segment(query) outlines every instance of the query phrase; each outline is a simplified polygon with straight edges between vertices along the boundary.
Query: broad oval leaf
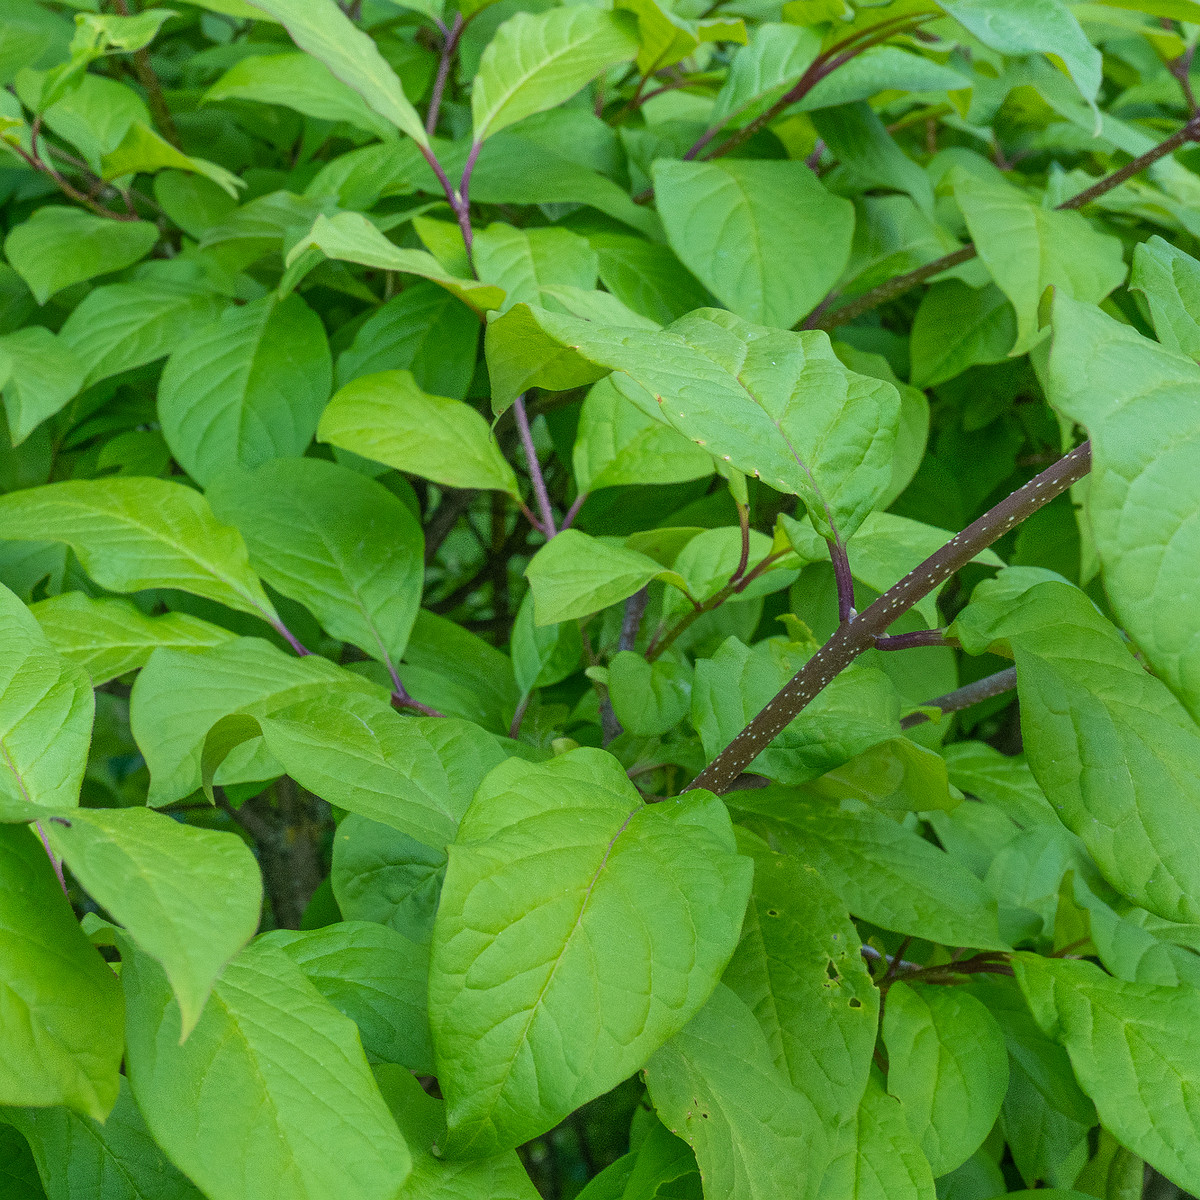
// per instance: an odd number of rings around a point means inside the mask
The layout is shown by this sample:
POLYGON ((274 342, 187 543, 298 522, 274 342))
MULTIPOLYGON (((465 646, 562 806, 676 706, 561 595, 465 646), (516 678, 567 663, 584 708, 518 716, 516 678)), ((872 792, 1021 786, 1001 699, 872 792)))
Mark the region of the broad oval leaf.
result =
POLYGON ((638 42, 628 20, 618 14, 583 5, 554 8, 542 13, 518 13, 502 24, 483 54, 472 88, 473 131, 476 144, 527 116, 561 105, 601 72, 631 59, 637 54, 638 42))
POLYGON ((497 738, 469 722, 451 717, 400 716, 383 697, 362 693, 348 693, 338 698, 316 698, 282 709, 260 720, 267 746, 297 782, 333 804, 395 828, 429 846, 440 849, 453 840, 459 822, 481 780, 507 756, 497 738))
POLYGON ((935 1177, 947 1174, 965 1162, 989 1134, 999 1114, 1010 1077, 1004 1035, 985 1005, 962 989, 896 982, 889 988, 882 1029, 888 1053, 888 1091, 901 1101, 909 1127, 923 1149, 935 1177))
POLYGON ((384 464, 454 487, 492 489, 518 496, 515 474, 503 455, 485 419, 467 403, 423 392, 410 371, 386 371, 352 380, 336 393, 321 417, 317 433, 319 439, 384 464))
POLYGON ((614 384, 628 399, 674 427, 718 459, 780 491, 801 496, 822 536, 849 538, 888 488, 900 414, 900 396, 892 384, 847 370, 832 351, 826 334, 814 331, 798 333, 753 325, 721 310, 699 310, 661 331, 640 331, 600 325, 519 304, 489 325, 485 342, 496 410, 503 411, 517 394, 533 385, 561 390, 593 382, 611 371, 614 384))
POLYGON ((955 859, 891 817, 865 808, 845 808, 800 789, 776 787, 730 793, 728 801, 740 823, 763 838, 773 848, 814 866, 852 914, 886 929, 951 945, 990 949, 1009 949, 999 931, 996 902, 978 878, 955 859))
POLYGON ((82 932, 45 851, 32 829, 18 825, 0 825, 0 1000, 5 1018, 0 1024, 0 1105, 64 1106, 102 1121, 117 1102, 123 1044, 121 990, 114 974, 82 932))
POLYGON ((196 652, 157 648, 137 678, 131 699, 130 726, 151 773, 149 802, 154 808, 184 798, 202 785, 202 754, 208 733, 223 718, 240 713, 256 718, 309 698, 343 692, 381 693, 381 689, 366 679, 317 656, 294 657, 257 638, 241 638, 196 652))
POLYGON ((244 1200, 249 1195, 304 1200, 393 1200, 411 1165, 410 1153, 374 1083, 354 1024, 335 1010, 280 948, 254 943, 226 966, 196 1028, 182 1044, 179 1009, 159 966, 124 941, 122 979, 127 1004, 127 1072, 135 1098, 156 1141, 211 1200, 244 1200))
POLYGON ((1200 721, 1200 599, 1193 585, 1200 544, 1200 370, 1194 361, 1140 336, 1134 329, 1089 306, 1072 302, 1065 297, 1055 298, 1054 334, 1047 385, 1048 398, 1061 414, 1085 426, 1092 440, 1092 467, 1083 496, 1088 525, 1103 567, 1105 587, 1120 623, 1163 680, 1200 721))
POLYGON ((0 584, 0 821, 28 821, 46 810, 65 809, 77 805, 92 732, 94 697, 84 673, 59 655, 29 610, 14 594, 0 584))
POLYGON ((231 307, 177 347, 168 361, 158 390, 158 410, 164 436, 177 460, 203 485, 224 469, 236 466, 252 468, 272 458, 301 455, 311 440, 332 385, 332 362, 321 321, 297 295, 281 301, 270 295, 240 307, 231 307))
POLYGON ((299 47, 325 65, 333 75, 360 95, 370 107, 423 147, 429 144, 423 123, 404 93, 401 82, 369 35, 359 30, 333 0, 248 0, 254 9, 261 10, 282 24, 299 47))
POLYGON ((95 687, 144 666, 153 651, 161 646, 183 649, 213 646, 232 639, 237 635, 219 626, 182 612, 170 612, 148 617, 131 602, 113 598, 93 598, 82 592, 72 591, 52 596, 31 606, 30 610, 50 642, 62 657, 86 671, 95 687))
POLYGON ((654 164, 655 195, 671 246, 681 260, 728 308, 747 321, 788 329, 818 304, 840 278, 849 258, 855 211, 851 201, 828 192, 803 162, 727 159, 710 162, 687 162, 664 159, 654 164), (781 271, 781 262, 793 265, 781 271))
POLYGON ((722 979, 752 1011, 767 1040, 775 1066, 810 1100, 824 1124, 833 1128, 855 1115, 866 1087, 877 1034, 880 997, 861 955, 860 939, 839 897, 824 884, 816 868, 773 851, 743 829, 738 844, 755 862, 754 885, 738 948, 722 979))
POLYGON ((227 302, 226 298, 204 289, 155 279, 145 279, 96 288, 74 309, 60 331, 60 340, 72 349, 83 365, 85 387, 164 357, 219 316, 227 302))
MULTIPOLYGON (((42 1179, 46 1200, 203 1200, 202 1195, 170 1162, 152 1137, 123 1076, 119 1098, 103 1123, 63 1107, 7 1109, 3 1117, 27 1139, 42 1179)), ((24 1192, 14 1192, 10 1200, 27 1200, 24 1192)), ((0 1180, 4 1180, 3 1169, 10 1164, 0 1159, 0 1180)))
POLYGON ((45 205, 8 234, 4 246, 6 258, 27 283, 39 304, 44 305, 49 298, 71 285, 130 266, 150 252, 160 236, 156 225, 143 221, 116 221, 93 215, 78 208, 45 205))
MULTIPOLYGON (((982 638, 1007 643, 1016 655, 1023 738, 1031 769, 1064 824, 1081 838, 1107 880, 1136 903, 1171 921, 1200 921, 1200 865, 1193 847, 1200 843, 1200 730, 1165 685, 1140 666, 1119 634, 1083 593, 1064 583, 1040 583, 1016 601, 1004 596, 999 581, 992 587, 1001 598, 982 638)), ((958 618, 965 624, 979 605, 981 619, 992 609, 987 588, 958 618)))
POLYGON ((114 809, 81 808, 46 825, 48 840, 90 896, 120 923, 140 949, 162 964, 180 1008, 182 1037, 190 1034, 223 967, 257 931, 263 884, 256 860, 244 842, 234 834, 191 827, 142 807, 114 809))
POLYGON ((63 541, 71 548, 88 574, 103 587, 120 593, 160 587, 189 592, 278 624, 278 616, 249 565, 245 544, 237 530, 217 522, 203 496, 185 485, 167 480, 137 477, 63 482, 0 495, 0 518, 6 539, 25 541, 63 541))
POLYGON ((536 553, 525 570, 532 594, 535 623, 539 626, 551 625, 597 612, 632 595, 663 572, 661 565, 648 556, 611 542, 592 537, 577 530, 568 529, 560 532, 536 553))
POLYGON ((66 341, 40 326, 30 326, 0 337, 0 386, 3 390, 4 406, 13 447, 19 446, 37 426, 58 412, 81 390, 85 383, 84 365, 79 356, 66 341))
POLYGON ((447 1153, 479 1158, 534 1137, 638 1068, 701 1008, 733 951, 750 887, 751 863, 738 856, 724 807, 704 792, 646 806, 615 759, 598 750, 580 749, 539 765, 513 759, 495 769, 482 783, 453 844, 435 928, 430 983, 430 1011, 439 1078, 448 1103, 447 1153))
POLYGON ((364 1050, 375 1060, 399 1064, 417 1073, 430 1074, 435 1070, 427 1011, 429 948, 383 925, 362 921, 345 921, 314 930, 298 931, 279 929, 263 935, 257 944, 269 944, 282 950, 336 1009, 356 1023, 364 1050))
POLYGON ((307 606, 331 636, 355 645, 393 670, 402 655, 420 604, 424 572, 422 528, 408 507, 383 485, 345 467, 313 458, 272 460, 252 472, 231 472, 222 476, 206 491, 216 517, 237 527, 247 542, 252 564, 265 581, 281 593, 307 606))
POLYGON ((652 1057, 645 1070, 651 1100, 665 1126, 692 1145, 708 1194, 732 1200, 766 1200, 784 1195, 802 1200, 816 1197, 828 1158, 828 1139, 819 1114, 808 1097, 776 1069, 774 1057, 749 1007, 723 984, 719 984, 700 1013, 652 1057))
POLYGON ((1200 1088, 1200 992, 1190 986, 1170 988, 1117 981, 1089 962, 1056 960, 1023 953, 1013 960, 1017 978, 1031 1011, 1046 1034, 1066 1047, 1073 1070, 1085 1092, 1094 1100, 1104 1127, 1183 1190, 1200 1191, 1200 1146, 1195 1133, 1200 1118, 1195 1101, 1200 1088))

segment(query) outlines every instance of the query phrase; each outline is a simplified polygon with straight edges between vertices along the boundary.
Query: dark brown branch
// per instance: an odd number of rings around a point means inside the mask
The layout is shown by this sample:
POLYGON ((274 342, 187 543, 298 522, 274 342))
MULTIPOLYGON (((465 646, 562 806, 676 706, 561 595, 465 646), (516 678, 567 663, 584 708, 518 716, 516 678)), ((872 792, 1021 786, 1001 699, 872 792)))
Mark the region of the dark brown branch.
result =
POLYGON ((882 636, 894 621, 972 560, 982 550, 1087 474, 1091 464, 1090 443, 1085 442, 983 515, 876 600, 864 613, 843 624, 769 703, 697 777, 690 786, 722 794, 772 740, 820 693, 829 682, 882 636))
MULTIPOLYGON (((975 257, 978 251, 972 242, 959 249, 909 272, 886 281, 845 305, 828 312, 823 301, 803 324, 803 328, 831 329, 848 322, 883 303, 890 301, 937 275, 975 257)), ((1098 198, 1190 141, 1200 139, 1200 116, 1194 116, 1179 130, 1161 143, 1057 206, 1057 210, 1075 210, 1098 198)))
MULTIPOLYGON (((956 712, 1015 689, 1017 684, 1016 668, 1012 667, 991 675, 927 702, 923 707, 940 709, 943 714, 956 712)), ((924 712, 917 711, 901 719, 901 728, 907 730, 932 719, 924 712)))

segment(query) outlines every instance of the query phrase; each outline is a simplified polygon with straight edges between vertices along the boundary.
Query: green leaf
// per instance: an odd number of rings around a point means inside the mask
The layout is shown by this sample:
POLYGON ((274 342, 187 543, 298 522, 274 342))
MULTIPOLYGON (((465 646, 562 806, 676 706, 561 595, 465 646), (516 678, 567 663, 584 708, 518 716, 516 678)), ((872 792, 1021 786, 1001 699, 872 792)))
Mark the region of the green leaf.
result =
POLYGON ((384 119, 351 87, 339 80, 321 60, 306 53, 291 53, 258 55, 242 59, 227 71, 205 93, 203 99, 207 102, 235 99, 282 105, 317 119, 346 123, 372 134, 387 137, 392 128, 392 122, 384 119))
POLYGON ((514 675, 521 694, 526 695, 536 687, 548 687, 560 682, 575 672, 583 656, 583 648, 579 625, 573 620, 550 626, 535 625, 532 593, 528 591, 523 598, 513 628, 511 642, 514 675))
MULTIPOLYGON (((99 172, 101 159, 119 145, 134 122, 149 122, 151 117, 144 100, 134 89, 114 79, 88 72, 80 77, 79 85, 42 110, 43 122, 50 130, 76 147, 94 172, 99 172)), ((35 111, 43 108, 43 92, 54 83, 50 72, 29 70, 20 72, 15 81, 15 89, 25 106, 35 111)))
POLYGON ((981 882, 956 860, 889 816, 862 808, 840 808, 801 789, 777 787, 730 793, 728 802, 738 813, 738 820, 777 849, 815 867, 851 913, 885 929, 954 946, 1006 950, 997 925, 996 903, 981 882))
POLYGON ((516 1153, 510 1150, 484 1159, 452 1162, 441 1159, 440 1148, 445 1139, 445 1105, 426 1093, 412 1073, 388 1062, 373 1067, 381 1091, 412 1150, 414 1166, 403 1194, 413 1200, 525 1200, 538 1200, 539 1196, 516 1153))
POLYGON ((253 854, 237 835, 186 826, 143 807, 115 809, 82 808, 45 826, 50 843, 88 894, 120 923, 140 949, 159 962, 170 982, 181 1012, 181 1034, 186 1037, 195 1026, 217 976, 258 928, 263 882, 253 854))
POLYGON ((433 284, 419 281, 385 303, 359 328, 350 347, 339 355, 336 366, 336 383, 339 388, 360 377, 394 369, 410 370, 418 386, 426 392, 462 400, 466 395, 473 375, 480 327, 475 314, 449 292, 433 284))
POLYGON ((1194 390, 1200 380, 1197 364, 1150 341, 1098 311, 1060 297, 1054 305, 1054 334, 1047 385, 1048 397, 1062 415, 1085 426, 1092 438, 1092 469, 1086 485, 1084 514, 1104 571, 1104 583, 1118 621, 1158 674, 1196 717, 1200 719, 1200 606, 1192 584, 1194 563, 1200 551, 1200 473, 1200 442, 1196 435, 1194 390))
POLYGON ((864 100, 824 110, 812 122, 838 164, 834 186, 843 188, 848 184, 858 189, 879 188, 907 192, 925 215, 933 216, 934 192, 928 173, 909 158, 892 137, 883 121, 864 100))
POLYGON ((385 699, 371 694, 349 693, 337 698, 312 698, 260 719, 267 745, 298 783, 332 803, 397 829, 431 847, 441 848, 451 841, 481 779, 507 757, 496 737, 460 719, 400 716, 385 699))
POLYGON ((648 1062, 645 1072, 651 1099, 663 1123, 693 1147, 708 1194, 732 1200, 759 1200, 787 1195, 802 1198, 815 1197, 828 1156, 826 1132, 812 1102, 776 1069, 772 1050, 748 1006, 721 983, 698 1015, 648 1062))
POLYGON ((797 112, 813 111, 868 100, 885 91, 932 92, 959 91, 972 86, 972 79, 951 67, 891 45, 868 48, 822 78, 795 107, 797 112))
POLYGON ((1081 1086, 1096 1103, 1101 1122, 1117 1139, 1186 1191, 1200 1189, 1200 1146, 1194 1133, 1200 1116, 1196 1113, 1197 1069, 1200 1057, 1196 1031, 1200 1026, 1200 993, 1193 987, 1168 988, 1115 981, 1091 963, 1041 958, 1031 954, 1019 954, 1013 963, 1021 988, 1042 1030, 1065 1046, 1081 1086))
POLYGON ((710 302, 707 292, 684 267, 668 247, 623 233, 589 233, 589 240, 598 256, 600 278, 606 288, 628 307, 659 324, 666 324, 710 302))
POLYGON ((154 174, 163 169, 171 169, 200 174, 215 183, 229 196, 236 198, 246 183, 237 176, 214 162, 184 154, 142 121, 136 121, 130 127, 118 147, 102 159, 100 175, 106 180, 117 180, 124 176, 143 174, 154 174))
POLYGON ((838 1132, 835 1153, 822 1185, 821 1197, 844 1197, 848 1200, 933 1200, 937 1194, 929 1164, 909 1129, 902 1104, 884 1090, 876 1072, 872 1072, 857 1112, 838 1132))
POLYGON ((950 811, 957 809, 963 797, 949 786, 946 764, 941 755, 902 736, 888 739, 865 750, 812 783, 811 788, 816 793, 837 800, 858 800, 885 811, 910 812, 950 811))
POLYGON ((115 976, 83 933, 62 890, 43 846, 30 828, 0 825, 0 971, 6 1016, 0 1028, 0 1105, 64 1106, 102 1121, 117 1101, 123 1043, 121 991, 115 976))
POLYGON ((87 672, 94 688, 144 666, 154 649, 160 646, 182 649, 214 646, 233 639, 232 632, 185 613, 170 612, 154 617, 147 616, 130 602, 111 598, 93 598, 78 590, 50 597, 31 606, 30 610, 53 647, 64 658, 87 672))
MULTIPOLYGON (((201 1194, 170 1162, 154 1141, 123 1077, 117 1103, 103 1123, 61 1107, 8 1109, 3 1117, 22 1132, 31 1147, 44 1183, 46 1200, 185 1200, 201 1200, 201 1194)), ((12 1200, 21 1200, 19 1192, 12 1200)))
POLYGON ((47 810, 64 809, 77 805, 91 737, 94 703, 91 689, 83 672, 60 657, 26 606, 8 589, 0 586, 0 711, 0 821, 27 821, 47 810))
MULTIPOLYGON (((782 783, 802 783, 837 767, 873 745, 899 735, 899 698, 887 676, 879 669, 854 666, 838 675, 746 768, 782 783)), ((700 735, 707 758, 713 758, 746 726, 810 656, 811 649, 778 638, 761 641, 752 648, 730 636, 711 658, 698 659, 692 693, 692 724, 700 735)))
POLYGON ((696 792, 663 804, 645 805, 617 761, 599 750, 581 749, 536 766, 513 758, 485 778, 457 832, 438 910, 431 967, 430 1006, 439 1081, 447 1097, 450 1128, 446 1153, 479 1157, 530 1139, 629 1075, 696 1013, 710 994, 734 948, 750 888, 750 862, 739 858, 723 805, 708 793, 696 792), (514 954, 520 954, 521 971, 513 976, 514 954))
POLYGON ((375 684, 318 656, 294 657, 257 638, 239 638, 211 648, 190 651, 162 648, 155 650, 134 685, 130 715, 131 729, 151 773, 149 803, 156 808, 186 797, 202 785, 201 760, 206 736, 219 720, 238 713, 257 718, 309 698, 347 692, 379 693, 375 684))
POLYGON ((240 307, 231 307, 176 348, 164 369, 158 395, 158 410, 164 436, 177 460, 203 485, 212 480, 220 471, 231 466, 255 467, 273 458, 301 455, 310 442, 332 387, 332 363, 321 320, 294 294, 281 302, 270 295, 240 307))
POLYGON ((933 284, 922 299, 913 321, 910 348, 912 363, 911 381, 915 387, 931 387, 953 378, 972 366, 999 362, 1007 357, 1015 342, 1017 331, 1013 308, 1002 291, 993 284, 976 290, 956 278, 933 284))
POLYGON ((961 1165, 979 1148, 997 1119, 1008 1084, 1008 1060, 1003 1034, 984 1004, 961 989, 898 981, 889 988, 883 1020, 883 1037, 888 1053, 888 1091, 901 1101, 909 1127, 928 1159, 934 1176, 944 1175, 961 1165))
POLYGON ((595 613, 632 595, 663 572, 661 565, 646 555, 626 549, 622 545, 592 537, 572 528, 560 532, 536 553, 525 570, 533 596, 535 624, 545 626, 595 613))
POLYGON ((1195 361, 1200 355, 1200 324, 1196 319, 1200 312, 1200 262, 1155 234, 1148 241, 1135 245, 1129 290, 1142 291, 1148 305, 1157 338, 1161 344, 1195 361))
POLYGON ((339 389, 325 409, 316 433, 319 439, 360 455, 452 487, 492 489, 519 496, 515 474, 501 452, 487 421, 473 408, 462 401, 423 392, 410 371, 385 371, 357 378, 339 389))
POLYGON ((1060 0, 938 0, 939 6, 988 47, 1006 55, 1023 56, 1035 53, 1053 54, 1060 58, 1085 99, 1094 103, 1098 93, 1102 76, 1101 52, 1093 46, 1068 6, 1060 0))
POLYGON ((60 330, 60 340, 77 354, 85 372, 83 383, 85 387, 164 357, 182 342, 188 341, 219 316, 227 300, 209 291, 164 280, 144 279, 135 282, 109 285, 92 290, 74 310, 60 330))
POLYGON ((676 726, 689 712, 691 706, 692 670, 684 658, 665 655, 650 663, 640 654, 633 651, 621 651, 611 659, 608 668, 608 689, 615 715, 625 730, 638 736, 655 736, 665 733, 676 726))
POLYGON ((1163 684, 1139 665, 1116 629, 1097 612, 1087 596, 1065 584, 1049 582, 1034 587, 1016 602, 1008 601, 991 626, 992 637, 1009 643, 1016 657, 1024 743, 1031 769, 1064 824, 1081 838, 1104 875, 1125 897, 1171 921, 1195 921, 1200 915, 1200 865, 1189 849, 1191 837, 1200 835, 1200 730, 1163 684))
POLYGON ((689 57, 702 43, 728 41, 745 44, 747 40, 746 24, 740 17, 719 15, 703 19, 693 19, 676 12, 670 4, 660 4, 655 0, 621 0, 619 7, 637 14, 640 46, 636 62, 639 72, 648 77, 689 57))
POLYGON ((740 845, 755 861, 754 887, 738 948, 722 980, 750 1007, 766 1037, 775 1066, 811 1101, 825 1126, 833 1128, 854 1116, 863 1097, 876 1039, 880 998, 860 953, 859 937, 839 898, 826 885, 815 868, 775 852, 744 832, 740 845))
POLYGON ((257 945, 269 944, 282 950, 333 1007, 356 1023, 365 1051, 376 1060, 399 1064, 419 1073, 432 1075, 434 1068, 427 1013, 428 947, 416 944, 397 932, 382 925, 364 922, 341 922, 318 929, 302 932, 280 929, 262 936, 257 945))
POLYGON ((1125 280, 1126 271, 1120 239, 1098 231, 1080 213, 1039 207, 1027 195, 1001 177, 959 170, 954 177, 954 194, 983 263, 1016 310, 1017 338, 1008 355, 1014 356, 1027 352, 1042 338, 1038 326, 1038 306, 1047 287, 1083 302, 1098 302, 1125 280))
POLYGON ((960 742, 945 748, 942 753, 951 783, 1002 811, 1019 824, 1026 827, 1057 819, 1053 809, 1033 777, 1023 755, 1006 756, 984 742, 960 742))
POLYGON ((38 425, 59 411, 80 391, 85 381, 83 364, 68 342, 40 326, 31 326, 0 337, 0 381, 12 446, 19 446, 38 425))
MULTIPOLYGON (((48 1200, 40 1180, 38 1168, 26 1139, 10 1125, 0 1123, 0 1194, 7 1200, 48 1200)), ((54 1200, 70 1200, 65 1194, 61 1197, 55 1196, 54 1200)))
POLYGON ((118 593, 158 587, 179 589, 277 623, 275 611, 250 567, 245 546, 238 531, 217 522, 202 495, 177 482, 149 478, 118 478, 57 483, 0 496, 0 519, 7 539, 26 541, 59 541, 67 543, 93 581, 118 593))
POLYGON ((254 9, 263 11, 282 24, 299 48, 323 64, 336 78, 359 94, 371 108, 423 147, 429 144, 422 120, 405 95, 399 79, 368 34, 358 30, 333 0, 249 0, 254 9))
POLYGON ((682 261, 723 304, 745 320, 788 329, 814 308, 839 279, 848 261, 854 224, 853 204, 828 192, 805 165, 798 162, 728 159, 711 162, 686 162, 660 159, 653 171, 656 200, 672 248, 682 261), (778 270, 781 261, 793 262, 795 269, 778 270))
POLYGON ((501 222, 494 222, 475 235, 472 247, 473 257, 480 279, 504 289, 506 308, 517 302, 544 304, 544 288, 560 285, 587 290, 595 288, 598 271, 598 258, 586 239, 565 229, 553 228, 518 229, 501 222))
POLYGON ((39 304, 44 305, 49 298, 73 284, 123 269, 137 262, 150 252, 159 237, 158 228, 149 222, 105 219, 75 208, 48 205, 37 209, 29 219, 13 228, 5 240, 4 249, 8 261, 28 284, 39 304))
POLYGON ((416 943, 427 944, 431 941, 434 920, 447 858, 445 851, 429 847, 394 828, 351 814, 339 824, 334 838, 331 883, 340 910, 347 919, 376 922, 397 930, 416 943))
POLYGON ((352 643, 391 669, 400 660, 419 607, 424 574, 422 529, 408 506, 381 484, 337 464, 306 458, 274 460, 251 472, 227 473, 206 492, 217 518, 236 526, 245 538, 253 566, 271 587, 306 606, 332 637, 352 643))
POLYGON ((764 23, 755 31, 748 45, 733 56, 728 74, 717 96, 710 120, 713 127, 737 118, 740 125, 763 112, 797 82, 816 57, 821 47, 821 38, 818 31, 810 27, 787 24, 764 23))
POLYGON ((282 1187, 299 1200, 336 1196, 351 1200, 392 1200, 411 1167, 409 1151, 375 1086, 353 1023, 336 1011, 282 950, 268 944, 253 944, 226 966, 196 1028, 182 1045, 179 1009, 163 973, 155 963, 123 941, 122 981, 127 1002, 127 1072, 135 1098, 156 1141, 210 1200, 241 1200, 250 1195, 278 1195, 282 1187))
POLYGON ((538 13, 518 13, 502 24, 485 50, 472 86, 473 137, 476 143, 533 114, 554 108, 566 101, 599 74, 616 65, 633 59, 639 47, 626 18, 587 6, 571 6, 538 13))
POLYGON ((713 472, 713 457, 669 425, 664 424, 628 401, 614 385, 610 377, 601 380, 590 389, 582 407, 573 453, 573 463, 576 482, 580 492, 633 484, 668 484, 706 477, 713 472))
POLYGON ((334 217, 318 216, 309 234, 295 245, 286 258, 289 266, 311 247, 316 247, 329 257, 383 270, 403 272, 426 278, 442 287, 480 314, 500 307, 504 301, 504 291, 495 285, 457 277, 450 272, 431 254, 424 251, 397 247, 367 218, 357 213, 337 213, 334 217))
POLYGON ((500 411, 531 384, 558 391, 591 382, 612 370, 614 384, 630 401, 647 405, 652 416, 664 419, 715 457, 781 491, 801 496, 823 536, 849 538, 889 485, 900 403, 893 385, 845 370, 833 352, 824 332, 795 333, 752 325, 719 310, 700 310, 658 333, 599 326, 519 304, 487 327, 487 354, 495 407, 500 411))

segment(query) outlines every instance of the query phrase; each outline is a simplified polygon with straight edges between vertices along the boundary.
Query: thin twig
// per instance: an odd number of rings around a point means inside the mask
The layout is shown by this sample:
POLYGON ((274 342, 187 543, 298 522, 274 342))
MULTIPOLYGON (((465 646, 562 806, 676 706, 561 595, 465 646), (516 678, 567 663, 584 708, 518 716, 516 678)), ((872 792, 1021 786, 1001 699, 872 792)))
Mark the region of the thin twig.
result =
POLYGON ((560 531, 570 528, 583 505, 588 497, 589 493, 585 491, 579 493, 566 512, 560 527, 560 531))
POLYGON ((895 651, 920 647, 938 647, 958 644, 947 638, 941 630, 919 630, 908 633, 878 637, 875 641, 875 648, 882 651, 895 651))
POLYGON ((839 610, 839 623, 845 623, 853 619, 856 614, 854 606, 854 582, 846 548, 840 536, 835 533, 834 540, 827 542, 834 570, 839 610))
MULTIPOLYGON (((1015 689, 1017 685, 1017 672, 1015 667, 1011 667, 926 702, 922 708, 938 708, 943 714, 956 712, 1015 689)), ((931 720, 927 713, 918 711, 903 718, 900 723, 902 729, 906 730, 931 720)))
POLYGON ((271 625, 281 637, 285 639, 297 655, 301 657, 308 656, 312 653, 295 637, 281 619, 276 618, 269 621, 271 625))
POLYGON ((835 677, 888 630, 889 625, 973 559, 979 553, 1088 473, 1091 463, 1090 443, 1085 442, 979 518, 877 599, 865 612, 841 626, 765 707, 697 777, 690 786, 722 794, 751 762, 835 677))
POLYGON ((626 599, 622 624, 618 642, 618 651, 633 650, 648 601, 648 587, 644 587, 626 599))
MULTIPOLYGON (((150 109, 155 121, 165 138, 177 149, 182 151, 182 145, 169 107, 166 102, 160 82, 150 61, 148 48, 144 47, 132 54, 135 75, 147 94, 150 109)), ((129 9, 125 0, 113 0, 113 6, 121 16, 129 16, 129 9)))
POLYGON ((64 895, 70 897, 61 862, 53 852, 41 821, 35 821, 34 824, 39 837, 47 854, 64 895))
POLYGON ((443 40, 438 68, 432 91, 426 118, 425 128, 430 138, 434 135, 437 125, 444 92, 460 37, 464 28, 464 20, 461 13, 457 13, 451 26, 444 30, 443 40))
POLYGON ((541 519, 540 528, 548 539, 553 538, 557 533, 549 497, 533 440, 524 402, 524 396, 520 395, 514 402, 513 409, 528 470, 541 519))

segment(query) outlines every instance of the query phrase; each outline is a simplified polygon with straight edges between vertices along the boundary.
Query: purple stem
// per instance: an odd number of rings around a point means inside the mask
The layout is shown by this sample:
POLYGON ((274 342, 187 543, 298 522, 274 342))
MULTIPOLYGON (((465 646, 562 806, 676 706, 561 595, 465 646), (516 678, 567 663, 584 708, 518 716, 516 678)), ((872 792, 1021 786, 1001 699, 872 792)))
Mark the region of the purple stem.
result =
MULTIPOLYGON (((1017 670, 1013 666, 927 702, 921 707, 938 708, 943 714, 956 712, 1014 689, 1017 685, 1017 670)), ((901 719, 901 728, 906 730, 930 720, 926 713, 916 712, 901 719)))
POLYGON ((437 125, 440 109, 454 54, 465 24, 462 14, 457 13, 452 25, 448 30, 442 25, 443 41, 438 69, 432 91, 426 119, 426 129, 428 136, 433 137, 437 125))
POLYGON ((524 395, 520 395, 514 402, 514 413, 524 454, 531 480, 541 519, 540 524, 543 532, 548 540, 556 536, 557 531, 555 525, 550 501, 532 437, 524 402, 524 395))
POLYGON ((839 535, 835 533, 834 540, 828 543, 830 554, 834 569, 838 598, 840 623, 844 624, 855 617, 854 600, 854 583, 846 548, 839 535))
POLYGON ((574 520, 589 494, 585 491, 580 493, 572 503, 564 516, 560 531, 570 528, 574 520))
POLYGON ((52 850, 44 829, 40 821, 35 821, 34 824, 45 851, 51 863, 63 893, 70 898, 61 863, 52 850))
POLYGON ((271 619, 270 624, 288 643, 298 656, 307 656, 312 653, 296 638, 282 621, 278 619, 271 619))
POLYGON ((942 631, 938 630, 919 630, 907 633, 889 636, 880 636, 875 639, 875 648, 882 651, 895 651, 918 647, 941 646, 958 643, 948 643, 942 631))

